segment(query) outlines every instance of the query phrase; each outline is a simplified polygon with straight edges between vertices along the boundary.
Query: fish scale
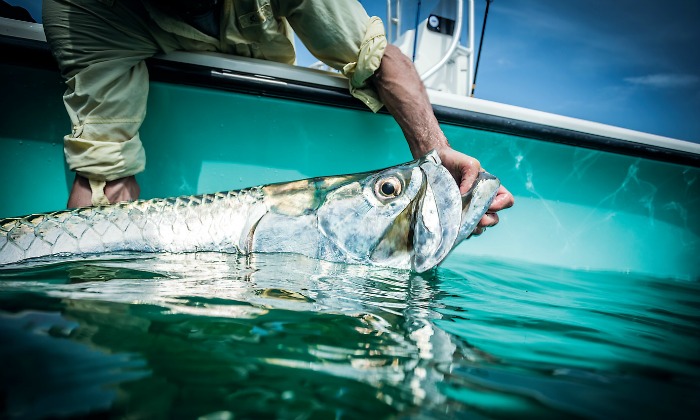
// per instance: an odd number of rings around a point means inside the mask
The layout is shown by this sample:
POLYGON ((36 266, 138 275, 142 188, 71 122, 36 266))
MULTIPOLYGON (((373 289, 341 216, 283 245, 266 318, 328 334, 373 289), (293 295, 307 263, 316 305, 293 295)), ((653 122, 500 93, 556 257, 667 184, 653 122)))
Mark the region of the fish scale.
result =
MULTIPOLYGON (((139 251, 175 251, 187 247, 180 244, 195 244, 197 250, 229 250, 232 241, 222 238, 223 234, 231 231, 231 225, 226 223, 222 214, 230 213, 233 208, 240 210, 261 201, 250 200, 251 190, 240 190, 222 193, 164 199, 141 200, 113 205, 75 209, 0 220, 0 263, 4 264, 47 255, 96 253, 122 250, 139 251)), ((253 196, 260 194, 252 192, 253 196)))
POLYGON ((123 251, 152 252, 288 252, 331 261, 426 271, 441 262, 458 243, 469 236, 495 196, 499 183, 495 177, 480 174, 469 195, 460 198, 458 187, 434 151, 420 159, 378 171, 344 176, 322 177, 211 194, 135 201, 95 207, 88 207, 0 220, 0 267, 40 257, 53 256, 57 257, 123 251), (392 188, 383 188, 387 181, 392 188))

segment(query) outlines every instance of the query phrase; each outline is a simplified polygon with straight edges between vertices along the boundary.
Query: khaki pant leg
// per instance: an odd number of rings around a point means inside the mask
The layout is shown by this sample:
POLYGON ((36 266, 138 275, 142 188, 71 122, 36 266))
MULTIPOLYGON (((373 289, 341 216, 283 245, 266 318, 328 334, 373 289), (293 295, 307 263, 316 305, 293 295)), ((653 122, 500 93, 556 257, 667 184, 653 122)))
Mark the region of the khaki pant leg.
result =
POLYGON ((43 5, 44 29, 50 46, 56 58, 67 85, 64 102, 72 122, 72 133, 64 137, 64 152, 70 169, 92 180, 108 181, 139 173, 145 169, 145 154, 138 132, 145 116, 148 91, 148 72, 143 60, 165 49, 171 49, 175 41, 152 22, 139 0, 44 0, 43 5))

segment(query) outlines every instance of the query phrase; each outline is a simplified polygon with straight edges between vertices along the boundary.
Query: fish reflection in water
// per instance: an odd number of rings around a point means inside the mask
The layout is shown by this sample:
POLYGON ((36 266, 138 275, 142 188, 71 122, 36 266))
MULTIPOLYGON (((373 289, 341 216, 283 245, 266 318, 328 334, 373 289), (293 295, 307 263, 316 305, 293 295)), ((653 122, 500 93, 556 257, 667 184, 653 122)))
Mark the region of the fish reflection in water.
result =
POLYGON ((56 262, 36 262, 0 271, 0 419, 74 416, 221 418, 337 418, 473 418, 477 417, 690 418, 700 410, 700 359, 700 283, 621 273, 604 273, 474 259, 452 259, 448 265, 423 273, 325 262, 287 254, 241 256, 203 252, 198 254, 129 254, 56 262))
POLYGON ((20 385, 6 390, 7 414, 23 417, 85 414, 91 412, 133 416, 272 416, 278 417, 317 416, 384 416, 414 412, 448 415, 465 409, 454 402, 447 404, 439 385, 455 359, 482 357, 480 353, 461 344, 432 323, 439 316, 430 305, 436 295, 433 274, 330 263, 292 255, 252 255, 246 257, 214 253, 153 255, 126 254, 2 272, 4 289, 17 292, 0 294, 0 308, 3 342, 15 343, 0 352, 3 360, 13 360, 11 372, 0 378, 20 385))

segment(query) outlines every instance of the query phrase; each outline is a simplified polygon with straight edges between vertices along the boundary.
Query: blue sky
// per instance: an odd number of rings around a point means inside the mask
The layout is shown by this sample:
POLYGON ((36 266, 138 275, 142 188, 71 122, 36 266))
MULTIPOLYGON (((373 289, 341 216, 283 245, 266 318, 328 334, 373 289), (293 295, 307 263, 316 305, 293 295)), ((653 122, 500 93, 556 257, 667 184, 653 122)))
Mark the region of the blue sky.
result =
MULTIPOLYGON (((561 0, 495 0, 491 6, 478 78, 477 97, 692 141, 700 142, 700 34, 700 0, 668 0, 664 2, 644 0, 587 1, 561 0)), ((483 6, 476 15, 483 18, 483 6)), ((482 7, 486 1, 476 1, 482 7)))
MULTIPOLYGON (((477 82, 476 97, 484 99, 613 125, 700 143, 700 0, 528 0, 495 0, 491 4, 477 82)), ((475 0, 475 43, 477 47, 487 0, 475 0)), ((361 0, 369 14, 384 17, 386 10, 386 0, 361 0)), ((23 4, 37 17, 40 10, 40 0, 6 0, 12 4, 23 4)), ((299 65, 307 65, 317 61, 303 50, 299 53, 299 65)), ((436 0, 423 0, 421 9, 426 12, 436 0)))
MULTIPOLYGON (((490 8, 477 82, 476 97, 700 143, 700 4, 700 0, 540 0, 493 0, 490 8)), ((486 0, 475 0, 475 45, 477 49, 486 4, 486 0)), ((385 0, 362 0, 369 13, 383 17, 386 13, 385 0)), ((433 1, 422 1, 422 8, 427 9, 433 1)))

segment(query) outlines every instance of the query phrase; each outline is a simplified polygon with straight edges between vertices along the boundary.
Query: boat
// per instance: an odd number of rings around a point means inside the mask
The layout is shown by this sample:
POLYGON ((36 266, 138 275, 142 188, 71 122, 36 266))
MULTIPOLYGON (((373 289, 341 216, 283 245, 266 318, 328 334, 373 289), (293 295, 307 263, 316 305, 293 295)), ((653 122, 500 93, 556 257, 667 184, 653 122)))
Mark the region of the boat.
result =
MULTIPOLYGON (((441 55, 415 62, 425 81, 437 117, 453 147, 475 157, 515 195, 516 207, 502 212, 500 225, 460 245, 449 258, 478 258, 515 260, 569 269, 642 274, 679 279, 700 280, 700 144, 470 97, 466 94, 474 80, 473 1, 467 1, 468 46, 458 44, 463 12, 461 2, 449 7, 442 3, 412 31, 399 31, 396 18, 389 19, 390 39, 407 52, 426 41, 440 46, 441 55), (463 71, 468 77, 452 82, 463 71)), ((345 78, 316 66, 309 68, 212 53, 175 52, 148 60, 151 81, 147 117, 141 131, 148 157, 147 170, 138 176, 143 198, 197 194, 310 177, 375 170, 412 159, 399 126, 385 110, 375 114, 349 95, 345 78)), ((0 18, 2 100, 0 104, 0 140, 2 147, 0 218, 63 209, 74 177, 63 160, 62 139, 71 127, 61 99, 65 87, 48 47, 41 24, 0 18)))

